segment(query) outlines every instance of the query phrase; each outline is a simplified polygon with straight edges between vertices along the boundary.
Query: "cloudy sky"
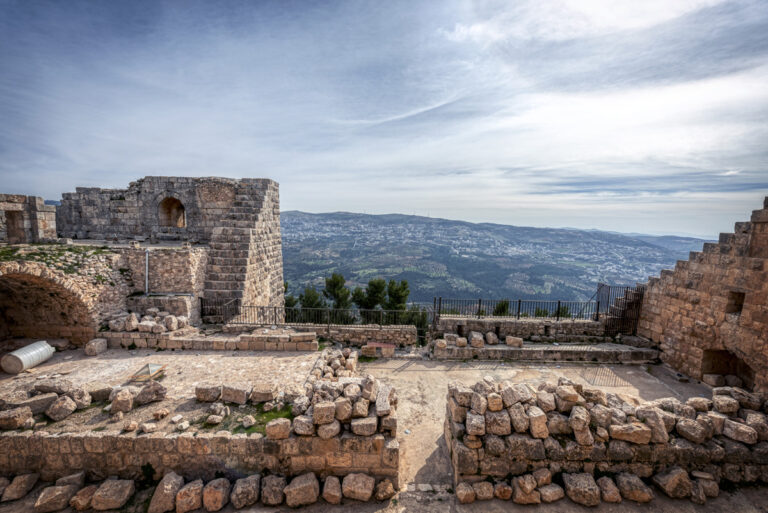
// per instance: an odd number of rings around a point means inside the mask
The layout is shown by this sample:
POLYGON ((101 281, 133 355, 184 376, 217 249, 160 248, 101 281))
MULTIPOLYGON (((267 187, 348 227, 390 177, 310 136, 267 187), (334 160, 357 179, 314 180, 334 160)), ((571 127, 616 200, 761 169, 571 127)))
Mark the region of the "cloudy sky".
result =
POLYGON ((0 190, 56 198, 77 186, 120 187, 143 175, 270 177, 280 182, 282 208, 312 211, 400 212, 474 221, 713 236, 749 216, 768 192, 768 11, 765 1, 672 0, 336 1, 132 2, 0 0, 0 190))

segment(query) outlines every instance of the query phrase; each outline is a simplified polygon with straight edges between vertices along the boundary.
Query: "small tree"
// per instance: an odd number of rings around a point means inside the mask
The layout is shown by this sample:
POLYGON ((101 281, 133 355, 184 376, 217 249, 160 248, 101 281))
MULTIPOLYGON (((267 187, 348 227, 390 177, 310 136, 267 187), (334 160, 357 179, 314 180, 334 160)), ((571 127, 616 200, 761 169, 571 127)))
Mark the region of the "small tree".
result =
POLYGON ((543 317, 549 317, 550 313, 547 309, 536 307, 534 313, 534 317, 538 318, 543 317))
POLYGON ((495 305, 492 316, 508 316, 509 312, 509 304, 510 306, 509 300, 501 300, 495 305))
POLYGON ((327 306, 319 293, 313 287, 305 287, 304 292, 298 296, 302 307, 301 317, 303 322, 313 322, 311 323, 323 322, 324 316, 325 318, 324 312, 317 312, 316 309, 323 309, 327 306))
POLYGON ((568 306, 564 305, 562 305, 555 311, 555 316, 561 318, 570 318, 571 316, 570 310, 568 306))
POLYGON ((287 294, 288 288, 288 282, 284 282, 284 294, 285 314, 286 312, 285 318, 286 322, 296 322, 299 320, 298 315, 298 310, 297 308, 299 299, 294 296, 287 294))
POLYGON ((334 309, 348 309, 351 305, 351 294, 349 290, 345 285, 345 278, 340 273, 333 273, 331 277, 325 279, 325 287, 323 291, 323 296, 327 299, 331 300, 334 309))
POLYGON ((369 280, 367 287, 363 289, 359 287, 355 288, 352 294, 352 300, 360 309, 367 310, 371 310, 384 303, 386 299, 387 285, 385 280, 380 278, 369 280))
POLYGON ((394 280, 390 280, 387 286, 387 299, 384 305, 383 305, 386 310, 406 310, 407 301, 410 292, 408 282, 405 280, 400 281, 399 283, 394 280))

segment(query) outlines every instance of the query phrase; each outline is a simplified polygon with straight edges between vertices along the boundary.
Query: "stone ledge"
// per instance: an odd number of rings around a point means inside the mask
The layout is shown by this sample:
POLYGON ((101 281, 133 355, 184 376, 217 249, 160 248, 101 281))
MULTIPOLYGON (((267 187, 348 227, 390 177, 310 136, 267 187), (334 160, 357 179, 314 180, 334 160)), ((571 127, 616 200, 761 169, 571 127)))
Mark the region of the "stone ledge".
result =
POLYGON ((494 360, 539 361, 574 361, 604 363, 645 363, 658 360, 659 352, 653 349, 646 349, 609 343, 590 345, 558 345, 525 343, 522 348, 509 347, 505 345, 487 346, 480 348, 468 347, 459 347, 452 345, 442 348, 434 347, 433 358, 440 360, 460 360, 471 359, 494 360))

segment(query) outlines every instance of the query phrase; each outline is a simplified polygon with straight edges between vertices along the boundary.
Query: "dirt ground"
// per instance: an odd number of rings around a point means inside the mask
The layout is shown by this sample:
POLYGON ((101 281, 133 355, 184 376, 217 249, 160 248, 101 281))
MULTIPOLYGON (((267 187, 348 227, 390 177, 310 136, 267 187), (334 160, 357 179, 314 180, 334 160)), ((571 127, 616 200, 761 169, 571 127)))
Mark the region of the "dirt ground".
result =
MULTIPOLYGON (((440 362, 421 360, 379 360, 361 364, 360 374, 370 374, 396 386, 398 397, 399 439, 401 446, 401 491, 390 503, 347 503, 334 507, 322 502, 303 509, 307 513, 356 512, 498 512, 521 508, 543 513, 587 511, 587 509, 565 499, 549 505, 519 506, 507 501, 478 502, 471 505, 459 505, 450 491, 452 484, 450 463, 442 432, 445 413, 445 396, 449 382, 456 380, 471 384, 487 375, 502 380, 525 381, 534 384, 564 376, 580 383, 641 400, 673 396, 683 399, 696 395, 711 396, 710 387, 699 383, 680 383, 674 372, 663 366, 604 365, 567 363, 555 364, 517 364, 506 362, 440 362)), ((112 384, 123 384, 132 373, 148 362, 168 364, 168 376, 163 382, 168 387, 172 405, 189 403, 196 382, 241 379, 270 376, 281 381, 303 383, 318 353, 168 352, 113 350, 97 357, 84 357, 81 351, 64 351, 37 368, 33 374, 16 378, 0 373, 0 395, 21 385, 28 386, 38 377, 63 374, 74 382, 102 381, 112 384)), ((745 487, 732 492, 722 492, 720 497, 700 507, 686 500, 671 500, 659 494, 651 505, 638 505, 625 502, 619 505, 603 504, 590 510, 601 512, 723 512, 768 513, 768 487, 745 487)), ((34 501, 42 488, 42 483, 24 500, 11 504, 0 504, 0 513, 32 513, 34 501)), ((140 513, 152 490, 138 493, 123 513, 140 513)), ((288 508, 259 507, 236 511, 253 512, 288 511, 288 508)), ((235 511, 230 505, 221 510, 227 513, 235 511)))

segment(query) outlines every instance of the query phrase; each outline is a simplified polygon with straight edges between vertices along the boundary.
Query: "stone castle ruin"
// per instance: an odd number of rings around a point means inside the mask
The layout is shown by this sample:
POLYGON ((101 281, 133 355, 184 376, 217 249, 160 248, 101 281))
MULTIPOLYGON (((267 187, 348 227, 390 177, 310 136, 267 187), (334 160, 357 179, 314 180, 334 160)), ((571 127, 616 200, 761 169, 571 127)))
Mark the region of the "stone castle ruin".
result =
POLYGON ((766 277, 768 254, 768 197, 762 209, 753 211, 750 222, 736 222, 734 233, 721 233, 719 243, 707 243, 701 252, 692 252, 688 261, 678 261, 674 270, 662 271, 660 278, 652 278, 648 284, 641 313, 638 333, 660 345, 662 360, 689 376, 710 381, 712 385, 724 385, 723 375, 736 375, 747 387, 768 393, 768 281, 766 277))
POLYGON ((0 512, 129 511, 131 502, 152 513, 239 509, 255 505, 299 507, 321 501, 355 512, 361 502, 398 500, 408 510, 436 500, 463 504, 490 499, 533 505, 567 499, 582 505, 686 499, 700 505, 719 496, 720 488, 768 482, 768 284, 768 199, 750 220, 670 269, 584 317, 561 314, 531 317, 512 315, 431 311, 428 326, 387 324, 385 315, 334 324, 330 316, 308 319, 285 310, 278 184, 268 179, 145 177, 122 189, 77 188, 54 207, 35 197, 0 194, 0 356, 44 339, 57 349, 50 358, 15 375, 0 371, 0 512), (629 332, 621 321, 632 313, 629 332))

